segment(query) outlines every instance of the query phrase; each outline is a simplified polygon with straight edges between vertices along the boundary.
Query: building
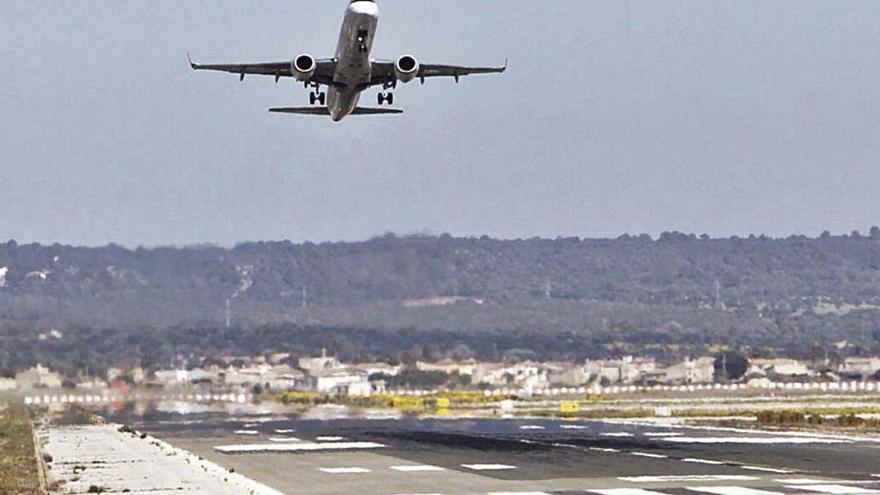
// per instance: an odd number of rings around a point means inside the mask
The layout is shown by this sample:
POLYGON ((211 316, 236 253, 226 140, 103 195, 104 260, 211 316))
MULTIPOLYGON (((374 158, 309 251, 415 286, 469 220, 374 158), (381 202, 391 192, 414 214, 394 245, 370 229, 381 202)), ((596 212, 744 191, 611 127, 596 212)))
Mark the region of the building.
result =
POLYGON ((18 386, 15 380, 8 378, 0 378, 0 391, 8 391, 15 390, 18 386))
POLYGON ((314 381, 314 388, 317 392, 336 395, 361 396, 369 396, 372 391, 372 385, 370 384, 368 375, 364 372, 355 370, 325 370, 310 374, 314 381))
POLYGON ((618 360, 586 360, 584 367, 584 371, 588 374, 590 379, 597 382, 610 384, 623 383, 636 383, 645 380, 658 370, 656 362, 653 358, 639 358, 628 356, 618 360))
POLYGON ((550 370, 542 364, 528 362, 509 365, 498 363, 484 363, 477 366, 472 377, 472 383, 487 385, 494 387, 519 387, 529 389, 550 386, 549 378, 550 370))
POLYGON ((59 373, 53 372, 40 364, 30 369, 16 374, 15 380, 19 387, 24 389, 43 388, 59 388, 62 386, 63 378, 59 373))
POLYGON ((880 369, 880 357, 849 357, 844 360, 839 367, 838 371, 843 374, 854 375, 860 375, 864 377, 868 377, 876 375, 880 369))
POLYGON ((715 372, 715 358, 711 357, 702 357, 695 360, 688 359, 682 362, 666 368, 662 370, 666 383, 687 384, 701 384, 714 382, 715 372))
POLYGON ((570 363, 548 363, 546 366, 548 370, 548 380, 551 385, 567 387, 571 387, 583 385, 589 382, 590 376, 586 371, 584 366, 581 366, 570 363))
POLYGON ((343 368, 343 366, 339 360, 335 357, 328 357, 325 350, 322 350, 322 357, 316 357, 300 358, 298 361, 298 367, 310 374, 323 371, 343 368))
POLYGON ((403 369, 403 365, 393 365, 385 363, 360 363, 351 367, 355 370, 365 372, 369 376, 381 374, 387 376, 398 376, 403 369))
POLYGON ((747 376, 765 376, 772 379, 792 379, 802 377, 809 377, 816 374, 808 368, 806 364, 793 359, 781 358, 775 359, 751 359, 747 376))
POLYGON ((432 372, 441 372, 452 375, 468 375, 473 376, 476 372, 476 370, 480 363, 473 359, 462 361, 458 361, 450 359, 445 359, 435 363, 425 362, 420 361, 416 363, 416 368, 421 371, 432 372))

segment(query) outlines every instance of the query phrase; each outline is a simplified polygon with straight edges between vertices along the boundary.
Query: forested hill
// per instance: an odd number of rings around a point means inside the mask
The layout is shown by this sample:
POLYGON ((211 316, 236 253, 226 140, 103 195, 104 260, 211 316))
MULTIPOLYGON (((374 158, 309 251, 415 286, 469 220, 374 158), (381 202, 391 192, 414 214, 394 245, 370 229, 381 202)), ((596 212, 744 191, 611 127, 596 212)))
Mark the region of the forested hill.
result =
POLYGON ((776 238, 761 237, 717 239, 668 232, 656 240, 646 236, 601 240, 575 238, 512 240, 443 237, 383 237, 357 243, 295 244, 287 242, 248 243, 229 249, 210 247, 127 249, 113 245, 101 248, 0 244, 0 318, 4 321, 66 328, 74 325, 111 328, 225 325, 227 299, 233 325, 245 327, 282 322, 360 326, 372 328, 474 331, 516 329, 586 332, 630 332, 697 331, 722 337, 739 331, 765 335, 818 331, 829 337, 860 335, 868 339, 880 324, 880 231, 874 227, 867 235, 776 238))

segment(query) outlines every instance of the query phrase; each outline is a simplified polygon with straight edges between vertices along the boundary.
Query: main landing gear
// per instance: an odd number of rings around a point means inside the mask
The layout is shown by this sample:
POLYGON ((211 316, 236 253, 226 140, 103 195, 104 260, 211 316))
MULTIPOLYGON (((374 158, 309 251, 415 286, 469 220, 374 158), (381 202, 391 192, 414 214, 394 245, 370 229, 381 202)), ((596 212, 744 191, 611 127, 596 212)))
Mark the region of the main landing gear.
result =
POLYGON ((310 104, 314 106, 314 105, 319 104, 322 106, 326 106, 326 93, 318 91, 314 91, 310 93, 310 104))
POLYGON ((380 106, 386 103, 389 105, 393 105, 394 101, 394 94, 391 92, 383 92, 378 94, 377 101, 380 106))
POLYGON ((383 92, 379 93, 377 99, 380 106, 386 103, 389 105, 393 105, 394 101, 394 94, 388 90, 392 89, 396 89, 397 82, 396 80, 392 82, 387 82, 383 84, 383 92))

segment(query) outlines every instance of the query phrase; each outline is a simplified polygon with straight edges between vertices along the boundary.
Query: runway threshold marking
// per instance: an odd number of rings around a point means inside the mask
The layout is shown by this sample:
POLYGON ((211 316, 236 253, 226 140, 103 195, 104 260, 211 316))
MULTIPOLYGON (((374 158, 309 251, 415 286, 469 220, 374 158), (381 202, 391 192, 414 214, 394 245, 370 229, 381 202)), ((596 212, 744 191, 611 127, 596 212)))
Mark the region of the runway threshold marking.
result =
POLYGON ((646 476, 624 477, 619 477, 618 480, 628 482, 638 483, 691 482, 720 481, 754 481, 760 479, 759 477, 740 475, 662 475, 660 476, 646 476))
POLYGON ((594 451, 609 453, 617 453, 621 452, 620 450, 611 448, 590 447, 589 450, 594 451))
POLYGON ((604 433, 600 434, 600 436, 607 437, 621 437, 619 438, 633 437, 634 435, 630 433, 624 432, 606 432, 608 433, 604 433))
POLYGON ((662 454, 658 454, 639 452, 631 452, 631 455, 641 457, 651 458, 658 459, 666 459, 669 457, 667 456, 662 454))
MULTIPOLYGON (((791 485, 826 485, 832 483, 832 481, 828 480, 822 480, 810 478, 793 478, 791 479, 775 479, 774 481, 777 483, 791 485)), ((833 483, 840 484, 855 483, 852 481, 834 480, 833 479, 833 483)))
POLYGON ((880 494, 880 491, 867 489, 858 487, 838 484, 827 484, 823 485, 798 485, 791 487, 800 490, 804 490, 833 495, 873 495, 880 494))
POLYGON ((391 466, 390 469, 401 472, 433 472, 444 471, 446 469, 438 466, 428 465, 401 465, 399 466, 391 466))
POLYGON ((461 466, 468 469, 480 471, 499 470, 510 470, 517 469, 516 466, 501 464, 462 464, 461 466))
POLYGON ((618 489, 612 489, 590 490, 588 491, 602 495, 666 495, 661 492, 654 491, 636 488, 620 488, 618 489))
POLYGON ((775 492, 736 486, 718 486, 714 487, 688 487, 687 490, 706 493, 714 495, 783 495, 779 492, 775 492))
POLYGON ((362 474, 369 473, 372 471, 366 468, 354 467, 339 467, 337 468, 320 468, 320 471, 329 474, 362 474))

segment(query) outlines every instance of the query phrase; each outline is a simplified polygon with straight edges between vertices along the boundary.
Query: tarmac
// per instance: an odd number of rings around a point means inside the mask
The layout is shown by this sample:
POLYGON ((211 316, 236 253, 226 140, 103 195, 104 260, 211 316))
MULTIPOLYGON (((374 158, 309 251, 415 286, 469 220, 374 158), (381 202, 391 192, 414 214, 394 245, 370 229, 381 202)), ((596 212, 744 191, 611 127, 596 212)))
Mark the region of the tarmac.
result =
POLYGON ((465 494, 519 495, 585 493, 611 495, 880 495, 880 441, 865 438, 742 431, 580 421, 509 419, 420 419, 406 418, 377 421, 357 419, 317 421, 278 417, 258 423, 228 419, 137 425, 169 443, 286 495, 356 493, 360 495, 465 494), (340 444, 368 445, 362 449, 338 450, 340 444))

